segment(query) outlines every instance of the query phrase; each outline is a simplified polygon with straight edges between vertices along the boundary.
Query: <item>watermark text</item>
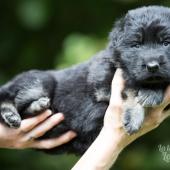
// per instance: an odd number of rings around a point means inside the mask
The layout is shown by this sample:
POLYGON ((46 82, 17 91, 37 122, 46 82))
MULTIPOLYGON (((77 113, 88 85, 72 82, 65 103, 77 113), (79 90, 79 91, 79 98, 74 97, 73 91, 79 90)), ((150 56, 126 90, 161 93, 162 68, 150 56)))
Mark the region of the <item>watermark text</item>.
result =
POLYGON ((165 162, 170 163, 170 145, 164 145, 160 144, 159 146, 158 144, 158 149, 161 153, 162 157, 165 162))

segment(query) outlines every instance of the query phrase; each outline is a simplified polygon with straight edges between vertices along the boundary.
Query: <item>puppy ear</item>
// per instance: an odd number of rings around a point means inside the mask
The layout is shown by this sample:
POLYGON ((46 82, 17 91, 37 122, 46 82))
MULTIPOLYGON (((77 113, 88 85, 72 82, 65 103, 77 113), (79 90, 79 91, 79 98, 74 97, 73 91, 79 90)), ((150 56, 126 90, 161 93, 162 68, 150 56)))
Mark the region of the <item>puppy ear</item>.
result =
POLYGON ((127 23, 128 20, 129 22, 129 14, 126 14, 125 16, 121 18, 117 21, 116 21, 112 30, 109 36, 109 43, 107 47, 107 51, 108 50, 113 62, 114 63, 116 68, 122 67, 121 66, 121 61, 120 63, 121 58, 121 54, 119 50, 119 48, 121 44, 124 40, 124 36, 127 23))
POLYGON ((112 30, 109 35, 109 48, 112 48, 118 46, 120 41, 121 41, 121 40, 123 36, 125 21, 125 17, 120 18, 118 21, 116 21, 112 30))

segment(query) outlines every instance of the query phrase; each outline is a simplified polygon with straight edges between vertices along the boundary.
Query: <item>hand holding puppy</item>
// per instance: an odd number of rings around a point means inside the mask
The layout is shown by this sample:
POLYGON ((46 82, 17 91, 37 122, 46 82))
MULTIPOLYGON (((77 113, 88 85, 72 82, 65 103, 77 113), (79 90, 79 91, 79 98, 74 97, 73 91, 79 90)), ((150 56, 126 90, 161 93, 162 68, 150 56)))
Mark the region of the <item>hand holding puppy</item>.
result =
POLYGON ((162 105, 156 108, 150 110, 148 114, 145 118, 145 122, 141 128, 138 132, 132 135, 128 135, 124 129, 122 119, 123 109, 122 104, 123 106, 123 101, 121 97, 121 93, 124 87, 125 82, 122 77, 122 71, 118 68, 112 82, 112 93, 109 106, 106 112, 104 119, 104 124, 102 129, 100 133, 94 142, 73 168, 72 170, 80 170, 78 169, 84 170, 88 169, 93 170, 107 170, 113 165, 116 160, 118 156, 125 147, 141 136, 154 129, 160 125, 169 115, 170 117, 170 111, 166 111, 164 110, 170 101, 170 87, 166 90, 166 94, 162 105))
POLYGON ((63 114, 60 113, 52 115, 52 111, 48 110, 43 113, 35 117, 30 118, 22 120, 20 128, 16 129, 12 129, 6 126, 7 125, 0 124, 0 148, 21 149, 31 148, 44 149, 50 149, 58 146, 68 142, 76 136, 76 135, 73 131, 69 131, 59 137, 53 138, 54 139, 35 140, 38 138, 42 136, 48 131, 52 128, 60 123, 64 118, 63 114))

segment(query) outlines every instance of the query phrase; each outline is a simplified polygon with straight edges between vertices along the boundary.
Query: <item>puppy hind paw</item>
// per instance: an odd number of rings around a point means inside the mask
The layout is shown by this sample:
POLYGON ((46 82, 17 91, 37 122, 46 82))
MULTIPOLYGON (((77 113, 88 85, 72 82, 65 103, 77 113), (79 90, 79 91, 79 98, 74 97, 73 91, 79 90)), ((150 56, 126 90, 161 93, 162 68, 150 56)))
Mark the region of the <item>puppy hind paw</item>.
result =
POLYGON ((29 106, 25 111, 25 112, 33 114, 39 112, 41 112, 49 108, 50 106, 50 99, 47 97, 42 97, 37 100, 32 102, 29 106))
POLYGON ((12 104, 10 104, 4 103, 6 104, 2 104, 1 107, 1 116, 3 120, 5 123, 6 124, 10 127, 13 128, 19 128, 21 123, 21 118, 16 109, 12 104))
POLYGON ((7 112, 2 114, 1 114, 4 121, 4 122, 12 128, 16 128, 20 127, 21 121, 21 117, 15 113, 11 112, 7 112))

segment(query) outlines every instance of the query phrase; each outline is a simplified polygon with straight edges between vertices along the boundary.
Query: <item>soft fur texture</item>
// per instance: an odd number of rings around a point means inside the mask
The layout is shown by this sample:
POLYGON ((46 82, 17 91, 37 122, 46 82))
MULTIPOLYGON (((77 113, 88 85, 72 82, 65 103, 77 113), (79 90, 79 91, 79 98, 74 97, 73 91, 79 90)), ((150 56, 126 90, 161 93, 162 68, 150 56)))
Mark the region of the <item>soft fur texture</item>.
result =
POLYGON ((130 134, 134 133, 141 127, 145 114, 145 108, 152 107, 159 105, 162 101, 164 91, 170 80, 170 9, 165 7, 152 6, 131 10, 121 19, 117 21, 110 35, 110 40, 106 49, 99 53, 87 62, 59 71, 31 71, 23 73, 19 75, 5 85, 0 88, 1 116, 2 121, 12 127, 19 127, 21 118, 32 116, 47 108, 51 108, 54 112, 62 112, 65 116, 65 120, 58 126, 54 128, 41 138, 50 138, 61 134, 71 129, 77 132, 78 136, 70 142, 59 147, 46 151, 50 153, 62 153, 64 152, 82 154, 90 145, 94 140, 100 131, 103 124, 103 118, 109 102, 111 82, 117 67, 122 68, 126 82, 126 88, 123 95, 125 100, 125 112, 122 120, 126 131, 130 134))

